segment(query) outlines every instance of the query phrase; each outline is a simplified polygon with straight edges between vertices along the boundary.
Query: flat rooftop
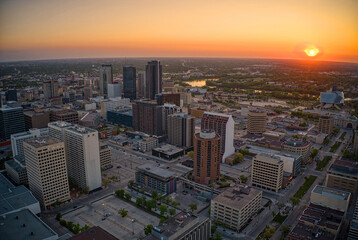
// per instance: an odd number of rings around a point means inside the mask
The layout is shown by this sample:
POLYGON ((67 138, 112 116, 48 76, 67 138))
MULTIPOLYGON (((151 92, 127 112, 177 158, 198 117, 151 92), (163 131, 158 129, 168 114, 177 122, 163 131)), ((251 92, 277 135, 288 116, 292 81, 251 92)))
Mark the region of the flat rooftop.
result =
POLYGON ((177 147, 169 144, 164 144, 166 145, 163 145, 159 147, 153 149, 153 150, 164 153, 165 154, 171 155, 174 154, 178 153, 183 151, 183 149, 177 147))
POLYGON ((75 126, 71 126, 66 129, 66 131, 69 131, 81 134, 86 134, 98 132, 96 130, 89 128, 77 125, 73 125, 75 126))
POLYGON ((59 239, 57 233, 55 232, 39 218, 29 210, 25 209, 20 211, 8 214, 4 217, 0 217, 0 235, 2 239, 11 240, 17 240, 21 239, 32 240, 40 240, 44 239, 53 240, 59 239))
POLYGON ((228 118, 233 117, 230 115, 225 114, 214 112, 204 112, 204 115, 208 115, 217 116, 228 118))
POLYGON ((312 190, 312 192, 325 196, 333 198, 340 200, 348 200, 351 194, 351 193, 344 191, 328 187, 319 185, 315 185, 317 186, 312 190))
POLYGON ((117 240, 119 239, 115 237, 100 227, 98 226, 94 226, 89 229, 74 236, 68 239, 71 240, 117 240))
POLYGON ((332 234, 326 231, 324 231, 318 228, 319 227, 314 227, 306 225, 301 222, 299 222, 292 230, 289 234, 289 236, 298 237, 296 238, 302 239, 306 239, 325 240, 334 240, 335 238, 336 237, 332 234))
POLYGON ((251 153, 258 154, 264 154, 280 156, 285 157, 289 157, 295 159, 297 159, 301 157, 300 155, 293 153, 285 151, 272 149, 269 148, 252 145, 248 145, 246 149, 250 151, 251 153))
POLYGON ((144 164, 137 167, 138 170, 148 173, 161 178, 167 178, 174 177, 175 175, 175 173, 171 171, 161 168, 155 166, 151 164, 147 163, 148 164, 144 164))
POLYGON ((26 139, 24 142, 32 146, 33 147, 38 148, 47 146, 59 143, 61 143, 61 141, 55 138, 51 137, 38 137, 40 138, 32 139, 26 139))
POLYGON ((357 176, 358 174, 358 161, 356 161, 352 159, 345 158, 341 158, 334 161, 329 170, 329 172, 333 171, 345 174, 353 175, 357 176))
POLYGON ((229 206, 236 209, 240 209, 247 205, 250 202, 256 197, 261 194, 262 194, 262 191, 246 186, 238 186, 240 187, 230 188, 226 189, 226 190, 218 195, 214 198, 213 197, 213 201, 229 206))
POLYGON ((310 145, 310 142, 306 141, 305 141, 301 139, 290 138, 289 140, 288 138, 287 142, 286 140, 284 144, 289 146, 296 147, 304 147, 310 145))
POLYGON ((72 126, 72 124, 67 122, 62 121, 59 121, 55 122, 51 122, 47 125, 50 126, 55 126, 61 128, 66 128, 70 126, 72 126))
MULTIPOLYGON (((7 161, 6 162, 7 166, 8 165, 17 172, 21 172, 25 170, 25 168, 23 167, 17 162, 13 160, 9 160, 7 161)), ((26 162, 20 162, 23 164, 26 162)))

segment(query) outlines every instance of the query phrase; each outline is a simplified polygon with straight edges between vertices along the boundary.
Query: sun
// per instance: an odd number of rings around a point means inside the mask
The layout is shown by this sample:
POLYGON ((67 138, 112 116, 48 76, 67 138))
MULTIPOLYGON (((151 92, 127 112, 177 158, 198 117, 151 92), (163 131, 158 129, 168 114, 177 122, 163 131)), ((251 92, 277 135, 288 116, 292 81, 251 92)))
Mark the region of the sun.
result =
POLYGON ((306 56, 312 57, 316 56, 319 52, 319 49, 317 48, 307 48, 303 51, 308 55, 306 56))

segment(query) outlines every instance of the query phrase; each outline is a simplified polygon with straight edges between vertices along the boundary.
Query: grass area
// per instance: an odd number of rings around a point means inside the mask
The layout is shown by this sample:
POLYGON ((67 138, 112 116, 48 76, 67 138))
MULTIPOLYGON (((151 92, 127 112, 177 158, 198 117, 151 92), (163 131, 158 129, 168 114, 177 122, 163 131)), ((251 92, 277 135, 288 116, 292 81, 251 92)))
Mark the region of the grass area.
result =
POLYGON ((309 177, 305 177, 305 182, 303 184, 294 195, 294 197, 299 198, 297 199, 301 199, 306 193, 311 186, 314 182, 316 180, 317 176, 310 175, 309 177))
POLYGON ((332 156, 325 156, 322 161, 317 160, 316 163, 317 161, 317 165, 315 170, 322 171, 324 168, 329 162, 332 158, 332 156))
POLYGON ((344 138, 346 134, 346 132, 343 132, 340 137, 340 140, 344 140, 344 138))
POLYGON ((340 146, 342 142, 336 141, 338 142, 333 143, 335 144, 331 146, 330 151, 330 152, 334 153, 332 152, 336 152, 336 151, 340 146))
POLYGON ((274 217, 273 221, 277 222, 281 224, 282 224, 287 217, 288 216, 283 216, 279 213, 274 217))

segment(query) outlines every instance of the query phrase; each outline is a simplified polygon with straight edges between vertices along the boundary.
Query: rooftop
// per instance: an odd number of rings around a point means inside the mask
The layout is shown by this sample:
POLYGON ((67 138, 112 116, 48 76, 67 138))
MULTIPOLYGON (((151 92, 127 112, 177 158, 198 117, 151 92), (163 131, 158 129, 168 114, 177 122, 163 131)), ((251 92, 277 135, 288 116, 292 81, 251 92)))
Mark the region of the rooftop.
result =
POLYGON ((285 151, 275 150, 276 149, 267 148, 253 145, 249 145, 245 148, 248 150, 252 153, 256 154, 260 154, 262 153, 272 155, 277 155, 289 157, 296 159, 300 158, 300 155, 293 153, 285 151))
POLYGON ((344 96, 343 92, 337 91, 333 91, 331 92, 322 92, 320 96, 320 101, 321 103, 336 104, 343 104, 344 102, 344 96))
POLYGON ((285 142, 284 144, 289 146, 296 147, 304 147, 310 145, 310 142, 306 141, 302 139, 299 139, 291 138, 286 141, 285 142))
POLYGON ((70 126, 72 126, 72 124, 67 122, 62 121, 58 121, 56 122, 52 122, 48 123, 48 126, 55 126, 61 128, 66 128, 70 126))
POLYGON ((345 191, 340 190, 328 187, 319 185, 316 185, 312 192, 319 194, 320 194, 323 196, 325 196, 341 200, 348 200, 350 195, 350 193, 345 191))
POLYGON ((308 226, 304 224, 301 222, 299 222, 292 230, 289 234, 289 236, 292 236, 297 237, 300 239, 306 239, 325 240, 334 240, 335 238, 336 237, 332 234, 326 231, 324 231, 318 228, 319 227, 314 227, 308 226))
POLYGON ((358 176, 358 161, 354 161, 353 159, 343 158, 342 158, 334 161, 329 170, 329 172, 337 172, 351 175, 358 176))
POLYGON ((262 191, 246 186, 238 186, 240 187, 230 188, 226 189, 225 191, 218 195, 212 200, 225 205, 230 206, 236 209, 240 209, 247 205, 250 202, 256 197, 260 194, 262 194, 262 191))
POLYGON ((209 112, 204 112, 204 115, 208 115, 219 116, 228 118, 233 117, 231 115, 221 114, 223 113, 209 112))
POLYGON ((186 118, 194 118, 194 117, 185 113, 179 112, 181 113, 175 113, 172 115, 173 117, 186 118))
POLYGON ((69 127, 65 130, 68 131, 69 131, 81 134, 86 134, 98 132, 96 130, 89 128, 77 125, 74 125, 69 127))
POLYGON ((4 217, 0 217, 0 235, 2 239, 11 240, 16 240, 23 239, 32 240, 53 239, 57 239, 58 237, 57 233, 55 232, 48 226, 39 218, 30 211, 26 209, 20 211, 8 214, 4 217))
POLYGON ((167 154, 169 154, 169 155, 177 153, 183 151, 183 149, 177 147, 169 144, 164 144, 166 145, 163 145, 159 147, 153 149, 153 150, 167 154))
POLYGON ((95 226, 91 228, 74 236, 68 239, 71 240, 118 240, 118 239, 100 227, 99 226, 95 226))
POLYGON ((175 176, 175 173, 171 171, 157 167, 151 164, 147 163, 148 164, 144 164, 137 167, 138 170, 143 171, 147 173, 151 174, 157 177, 164 178, 170 178, 175 176))
MULTIPOLYGON (((14 160, 9 160, 7 161, 6 162, 7 166, 8 165, 17 172, 21 172, 25 170, 26 169, 19 164, 19 163, 14 160)), ((23 158, 19 158, 17 155, 18 160, 21 164, 25 164, 25 162, 23 158)))
POLYGON ((32 139, 26 139, 24 142, 32 146, 33 147, 38 148, 47 146, 59 143, 61 143, 61 141, 55 138, 51 137, 38 137, 40 138, 32 139))

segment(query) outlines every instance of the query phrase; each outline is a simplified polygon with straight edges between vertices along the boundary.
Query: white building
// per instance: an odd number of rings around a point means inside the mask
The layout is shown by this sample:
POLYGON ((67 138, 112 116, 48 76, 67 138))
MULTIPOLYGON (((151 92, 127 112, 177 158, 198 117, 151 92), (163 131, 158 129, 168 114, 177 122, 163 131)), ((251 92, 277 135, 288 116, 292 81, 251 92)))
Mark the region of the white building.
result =
POLYGON ((108 84, 108 97, 110 98, 114 98, 121 97, 122 95, 122 88, 121 84, 117 83, 110 83, 112 84, 108 84))
POLYGON ((101 102, 101 116, 104 118, 108 117, 106 116, 108 111, 113 110, 118 107, 121 106, 130 106, 130 99, 128 98, 124 98, 119 97, 115 98, 111 98, 105 101, 101 102))
POLYGON ((59 140, 64 141, 64 130, 72 125, 71 123, 60 121, 56 121, 58 122, 54 122, 48 123, 49 135, 51 137, 53 137, 59 140))
POLYGON ((70 179, 72 179, 77 186, 83 189, 86 188, 90 191, 100 188, 102 184, 101 177, 100 159, 99 146, 98 135, 98 131, 88 128, 76 125, 65 128, 64 132, 65 136, 65 142, 67 155, 68 169, 68 174, 70 179))
POLYGON ((46 128, 42 128, 44 129, 30 129, 29 131, 25 132, 18 133, 14 134, 11 135, 11 142, 12 152, 14 157, 17 156, 23 158, 24 156, 23 144, 24 140, 39 137, 43 137, 48 136, 48 129, 46 128))

